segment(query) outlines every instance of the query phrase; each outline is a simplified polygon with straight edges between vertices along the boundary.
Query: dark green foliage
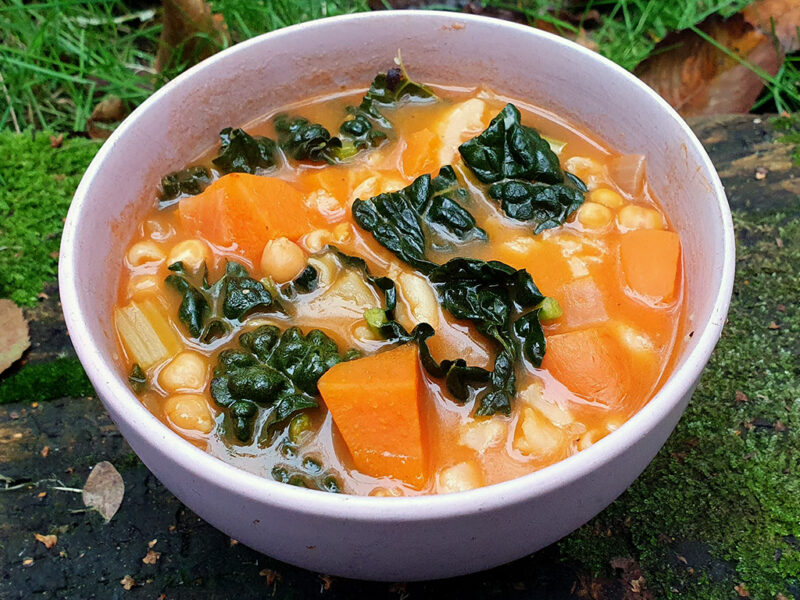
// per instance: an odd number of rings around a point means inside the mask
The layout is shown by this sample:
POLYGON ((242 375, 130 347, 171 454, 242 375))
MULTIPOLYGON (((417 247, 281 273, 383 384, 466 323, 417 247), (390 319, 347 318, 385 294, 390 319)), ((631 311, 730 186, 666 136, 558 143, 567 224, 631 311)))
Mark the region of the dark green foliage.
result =
POLYGON ((586 187, 578 178, 561 170, 557 157, 550 148, 548 143, 533 129, 522 124, 519 110, 512 104, 508 104, 493 120, 485 131, 460 146, 459 151, 465 163, 481 182, 492 184, 488 190, 489 196, 499 203, 505 214, 513 219, 532 223, 536 234, 547 228, 560 226, 583 203, 586 187))
POLYGON ((188 273, 181 262, 170 265, 169 269, 174 272, 166 278, 165 282, 181 294, 182 298, 178 313, 179 320, 186 326, 191 336, 205 343, 228 332, 231 327, 229 321, 240 321, 253 312, 261 312, 281 309, 280 305, 261 282, 252 279, 244 266, 233 261, 227 261, 225 274, 211 286, 204 268, 202 276, 198 273, 188 273))
POLYGON ((277 481, 301 487, 334 493, 341 493, 342 487, 338 474, 331 470, 325 468, 321 460, 316 457, 299 453, 297 446, 287 440, 279 446, 279 451, 284 459, 272 469, 271 476, 277 481))
POLYGON ((302 293, 307 293, 315 290, 318 285, 318 274, 316 269, 309 264, 292 283, 296 290, 302 293))
POLYGON ((261 136, 251 136, 241 129, 234 129, 227 127, 220 132, 221 147, 219 155, 211 162, 224 173, 239 172, 254 174, 259 169, 270 169, 276 165, 277 144, 269 138, 261 136))
POLYGON ((452 242, 465 243, 474 240, 486 240, 487 236, 484 230, 478 227, 472 215, 457 202, 456 198, 467 198, 467 191, 459 187, 453 169, 448 166, 443 168, 434 180, 427 174, 419 177, 404 189, 394 192, 381 194, 367 200, 356 199, 352 206, 353 217, 361 228, 370 232, 379 243, 394 253, 405 262, 425 273, 437 266, 426 257, 428 247, 433 244, 443 245, 452 242))
POLYGON ((212 181, 210 172, 207 168, 200 166, 195 166, 170 173, 162 178, 161 185, 160 201, 163 206, 169 204, 171 201, 187 195, 196 195, 202 192, 212 181))
POLYGON ((57 398, 93 396, 95 392, 78 359, 74 357, 60 357, 51 362, 26 364, 16 372, 10 374, 6 372, 0 379, 0 403, 45 401, 57 398))
POLYGON ((228 426, 240 442, 248 442, 252 439, 256 422, 263 428, 260 438, 273 426, 282 423, 301 410, 318 407, 317 381, 326 371, 346 358, 340 355, 336 343, 319 330, 313 330, 304 335, 296 326, 283 331, 272 325, 265 325, 239 336, 240 350, 228 349, 219 354, 214 378, 211 383, 211 393, 216 403, 224 409, 228 426))
POLYGON ((280 114, 275 117, 273 122, 278 136, 278 144, 289 158, 299 161, 308 160, 314 162, 335 162, 337 151, 342 149, 342 141, 336 137, 332 137, 329 131, 321 125, 313 123, 302 117, 290 117, 284 114, 280 114))
POLYGON ((146 374, 138 363, 134 364, 128 379, 129 384, 135 393, 140 394, 146 390, 147 386, 147 378, 146 374))

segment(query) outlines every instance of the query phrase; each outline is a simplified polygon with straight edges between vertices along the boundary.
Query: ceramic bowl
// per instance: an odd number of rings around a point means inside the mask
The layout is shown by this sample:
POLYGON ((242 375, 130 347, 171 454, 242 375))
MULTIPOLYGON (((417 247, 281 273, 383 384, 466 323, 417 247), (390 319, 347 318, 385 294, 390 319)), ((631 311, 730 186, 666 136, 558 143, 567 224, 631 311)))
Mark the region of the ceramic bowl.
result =
POLYGON ((561 538, 598 513, 631 484, 665 442, 689 400, 725 322, 734 273, 734 240, 731 218, 721 183, 704 149, 685 123, 659 96, 627 72, 585 48, 533 28, 485 18, 441 12, 411 11, 372 13, 326 19, 276 31, 235 46, 208 59, 160 89, 128 117, 102 147, 83 178, 69 212, 62 239, 59 280, 64 313, 74 347, 99 396, 131 447, 166 487, 199 516, 240 542, 278 559, 313 570, 355 578, 402 581, 447 577, 478 571, 522 557, 561 538), (582 452, 549 467, 511 481, 457 494, 406 498, 357 497, 306 490, 264 479, 226 464, 180 438, 146 410, 130 390, 117 360, 119 352, 111 316, 125 247, 163 173, 180 168, 215 141, 222 127, 243 125, 277 106, 315 95, 367 84, 400 50, 420 81, 467 86, 481 85, 544 107, 585 129, 620 152, 646 154, 649 181, 682 238, 689 336, 679 340, 674 373, 650 402, 618 430, 582 452))

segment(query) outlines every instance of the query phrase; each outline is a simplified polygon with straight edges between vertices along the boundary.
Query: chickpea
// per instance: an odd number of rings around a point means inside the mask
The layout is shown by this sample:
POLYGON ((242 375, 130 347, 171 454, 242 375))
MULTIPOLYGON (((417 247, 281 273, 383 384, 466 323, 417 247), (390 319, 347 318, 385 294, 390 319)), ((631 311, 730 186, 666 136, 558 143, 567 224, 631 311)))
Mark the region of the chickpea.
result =
POLYGON ((200 391, 205 388, 208 378, 208 366, 204 358, 201 354, 191 351, 183 351, 174 357, 169 364, 162 369, 159 375, 159 382, 163 388, 169 392, 184 391, 200 391))
POLYGON ((158 245, 151 241, 139 241, 129 248, 127 255, 127 259, 130 265, 135 267, 150 263, 162 262, 165 258, 164 253, 158 245))
POLYGON ((434 291, 428 282, 420 277, 407 273, 403 273, 399 276, 398 283, 409 306, 412 316, 416 323, 426 322, 433 327, 437 327, 439 323, 438 302, 434 291))
POLYGON ((455 465, 442 469, 437 475, 436 490, 439 493, 453 493, 477 488, 483 486, 483 477, 477 465, 472 462, 462 462, 455 465))
POLYGON ((601 204, 609 208, 618 208, 624 204, 624 200, 618 192, 608 188, 599 188, 591 191, 589 194, 589 200, 592 202, 601 204))
POLYGON ((387 488, 381 487, 377 487, 370 491, 369 495, 375 497, 400 497, 404 496, 403 488, 395 487, 387 488))
POLYGON ((182 262, 185 268, 191 271, 198 271, 204 263, 208 263, 212 257, 206 244, 199 240, 195 239, 190 239, 179 242, 172 247, 168 255, 167 262, 169 266, 177 262, 182 262))
POLYGON ((578 211, 577 219, 583 226, 589 229, 602 229, 609 225, 613 219, 613 215, 610 209, 602 204, 594 202, 585 202, 578 211))
POLYGON ((317 229, 304 236, 303 242, 308 251, 312 253, 320 252, 323 248, 333 240, 333 236, 332 232, 326 229, 317 229))
POLYGON ((176 428, 207 434, 211 432, 214 426, 214 420, 205 397, 198 394, 178 394, 168 398, 164 404, 164 412, 170 424, 176 428))
POLYGON ((129 298, 138 298, 149 295, 154 295, 158 293, 160 284, 160 280, 158 277, 151 275, 139 275, 131 278, 128 283, 127 290, 129 298))
POLYGON ((271 277, 278 284, 285 283, 292 280, 300 274, 306 266, 307 258, 303 249, 287 238, 281 237, 269 241, 265 246, 261 259, 261 267, 263 275, 271 277))
POLYGON ((617 222, 620 228, 625 230, 642 229, 664 229, 664 224, 660 213, 653 209, 635 205, 625 205, 619 212, 617 216, 617 222))

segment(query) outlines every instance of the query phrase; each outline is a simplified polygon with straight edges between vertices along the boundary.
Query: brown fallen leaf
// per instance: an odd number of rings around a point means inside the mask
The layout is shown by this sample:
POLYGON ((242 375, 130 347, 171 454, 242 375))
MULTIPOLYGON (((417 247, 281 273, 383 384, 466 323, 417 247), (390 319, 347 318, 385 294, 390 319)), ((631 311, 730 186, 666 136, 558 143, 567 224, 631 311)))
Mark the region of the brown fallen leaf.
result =
POLYGON ((52 534, 48 535, 44 535, 37 533, 34 536, 36 540, 40 542, 48 549, 49 549, 55 546, 58 540, 57 536, 52 534))
POLYGON ((739 596, 740 597, 750 597, 750 594, 745 584, 741 583, 733 587, 739 596))
POLYGON ((146 556, 141 560, 145 564, 153 565, 157 563, 162 553, 152 550, 153 549, 148 549, 146 556))
POLYGON ((28 324, 21 309, 12 301, 7 299, 0 299, 0 373, 6 370, 15 362, 21 358, 24 352, 30 345, 28 324))
POLYGON ((23 566, 30 566, 34 564, 34 562, 33 558, 27 557, 22 562, 23 566))
POLYGON ((755 26, 763 33, 769 36, 774 32, 783 52, 788 53, 800 49, 800 40, 796 29, 800 26, 800 3, 795 0, 756 0, 741 12, 746 21, 755 26))
POLYGON ((116 469, 110 462, 102 461, 94 466, 83 488, 82 498, 85 506, 97 510, 104 518, 106 522, 110 521, 120 507, 124 494, 124 481, 116 469))
POLYGON ((43 447, 40 453, 40 455, 44 458, 45 458, 49 455, 50 449, 50 447, 46 445, 46 446, 43 447))
POLYGON ((62 132, 61 134, 49 136, 50 146, 53 148, 59 148, 63 145, 64 136, 62 132))
MULTIPOLYGON (((748 112, 763 88, 763 81, 746 66, 691 31, 686 30, 668 35, 657 47, 653 55, 638 66, 635 73, 663 97, 684 117, 748 112)), ((700 26, 701 30, 716 42, 750 63, 773 75, 777 73, 781 63, 781 58, 771 39, 738 14, 726 20, 715 16, 708 19, 700 26)))
POLYGON ((105 139, 109 137, 116 125, 126 117, 128 112, 124 102, 118 97, 110 94, 97 104, 93 110, 90 117, 87 122, 87 132, 90 138, 95 139, 105 139))
POLYGON ((120 583, 125 590, 128 591, 132 589, 132 588, 136 586, 136 581, 129 575, 125 575, 120 581, 120 583))
POLYGON ((161 72, 170 67, 181 66, 187 68, 214 54, 229 44, 230 39, 226 25, 222 16, 218 14, 212 14, 209 4, 203 0, 163 0, 163 25, 155 66, 156 71, 161 72))

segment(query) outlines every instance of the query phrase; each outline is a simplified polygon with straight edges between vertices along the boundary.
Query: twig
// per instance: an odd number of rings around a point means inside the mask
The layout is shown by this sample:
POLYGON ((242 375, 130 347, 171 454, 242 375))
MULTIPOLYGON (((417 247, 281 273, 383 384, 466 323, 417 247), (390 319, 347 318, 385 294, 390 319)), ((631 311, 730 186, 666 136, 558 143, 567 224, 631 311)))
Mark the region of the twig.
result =
POLYGON ((0 71, 0 84, 7 102, 8 102, 11 119, 13 123, 16 133, 21 133, 17 118, 14 110, 13 105, 2 75, 2 71, 0 71))

